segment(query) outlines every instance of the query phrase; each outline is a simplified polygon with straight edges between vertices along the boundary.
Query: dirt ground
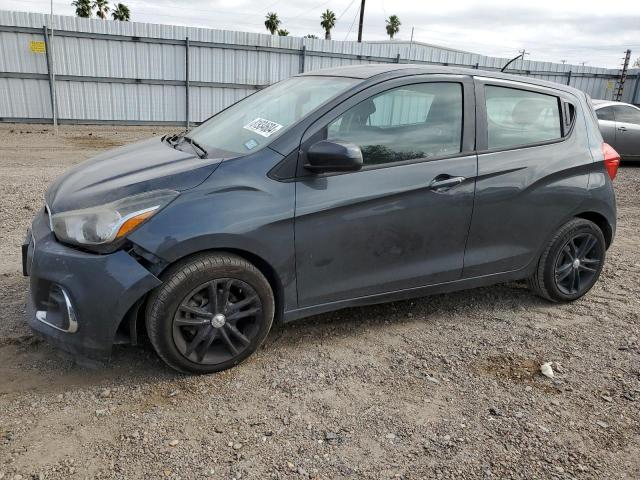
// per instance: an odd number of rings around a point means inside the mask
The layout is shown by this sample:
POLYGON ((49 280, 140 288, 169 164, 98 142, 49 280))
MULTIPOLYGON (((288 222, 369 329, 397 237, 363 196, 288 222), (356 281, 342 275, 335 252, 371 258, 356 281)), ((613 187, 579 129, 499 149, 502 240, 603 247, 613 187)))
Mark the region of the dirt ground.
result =
POLYGON ((149 127, 62 127, 56 138, 47 126, 0 124, 0 479, 62 478, 252 478, 422 478, 640 478, 640 166, 624 165, 615 181, 619 213, 618 232, 601 279, 586 297, 570 305, 553 305, 534 296, 519 283, 321 315, 288 326, 274 328, 262 349, 242 365, 221 374, 196 377, 181 376, 166 368, 149 348, 116 347, 111 365, 96 369, 82 368, 30 334, 24 320, 26 279, 21 276, 19 246, 32 216, 42 205, 45 186, 64 170, 101 150, 167 131, 149 127), (551 361, 556 374, 553 380, 539 374, 540 364, 551 361))

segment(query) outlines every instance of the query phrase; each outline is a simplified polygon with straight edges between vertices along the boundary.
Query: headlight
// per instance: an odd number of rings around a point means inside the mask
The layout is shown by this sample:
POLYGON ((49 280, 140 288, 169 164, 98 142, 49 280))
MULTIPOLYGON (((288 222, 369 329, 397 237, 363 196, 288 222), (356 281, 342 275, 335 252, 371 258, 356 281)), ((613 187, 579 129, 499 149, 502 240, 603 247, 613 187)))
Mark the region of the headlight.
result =
POLYGON ((158 190, 128 197, 99 206, 89 208, 58 213, 52 216, 52 227, 59 240, 70 243, 84 245, 103 245, 122 238, 169 203, 177 196, 178 192, 170 190, 158 190))

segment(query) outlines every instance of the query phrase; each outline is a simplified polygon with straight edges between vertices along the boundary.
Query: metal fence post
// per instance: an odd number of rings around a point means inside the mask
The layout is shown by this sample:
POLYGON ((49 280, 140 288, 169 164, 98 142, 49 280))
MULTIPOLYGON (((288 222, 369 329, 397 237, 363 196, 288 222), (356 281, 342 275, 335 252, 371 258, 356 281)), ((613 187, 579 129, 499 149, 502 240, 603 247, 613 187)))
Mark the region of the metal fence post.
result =
POLYGON ((400 63, 400 53, 398 53, 395 60, 395 63, 400 63))
POLYGON ((570 69, 567 75, 567 80, 566 85, 570 85, 570 83, 572 75, 572 71, 570 69))
POLYGON ((305 71, 306 51, 306 45, 303 45, 301 51, 300 56, 299 73, 304 73, 305 71))
POLYGON ((185 106, 186 122, 185 120, 186 129, 189 129, 190 125, 190 98, 189 93, 190 87, 189 80, 190 82, 189 63, 189 54, 190 50, 189 37, 186 37, 185 40, 185 106))
POLYGON ((43 32, 45 43, 45 51, 47 70, 49 81, 50 98, 52 117, 52 123, 56 128, 57 124, 57 119, 55 87, 55 81, 53 69, 53 59, 51 55, 50 43, 49 38, 47 26, 43 26, 43 32))

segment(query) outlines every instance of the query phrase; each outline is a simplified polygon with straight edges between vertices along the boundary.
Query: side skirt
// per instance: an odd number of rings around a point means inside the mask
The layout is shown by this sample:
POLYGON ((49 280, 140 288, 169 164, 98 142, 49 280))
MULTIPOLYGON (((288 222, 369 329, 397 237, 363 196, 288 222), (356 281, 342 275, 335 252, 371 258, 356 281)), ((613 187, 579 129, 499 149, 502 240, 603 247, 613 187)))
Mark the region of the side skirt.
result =
POLYGON ((351 307, 364 306, 403 300, 436 294, 445 293, 475 288, 527 278, 537 263, 533 261, 523 269, 478 277, 463 279, 437 284, 385 293, 311 306, 284 312, 283 324, 310 316, 351 307))

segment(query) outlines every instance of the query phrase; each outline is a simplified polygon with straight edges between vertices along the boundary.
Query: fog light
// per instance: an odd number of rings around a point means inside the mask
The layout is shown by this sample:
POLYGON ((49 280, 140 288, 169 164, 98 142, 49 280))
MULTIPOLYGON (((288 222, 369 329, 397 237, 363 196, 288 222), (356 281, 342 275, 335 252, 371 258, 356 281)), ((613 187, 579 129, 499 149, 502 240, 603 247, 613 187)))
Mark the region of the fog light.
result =
POLYGON ((75 333, 78 329, 78 325, 77 318, 68 294, 62 287, 56 284, 52 284, 50 288, 48 300, 45 302, 46 310, 40 310, 36 311, 36 319, 45 324, 60 331, 68 333, 75 333))

